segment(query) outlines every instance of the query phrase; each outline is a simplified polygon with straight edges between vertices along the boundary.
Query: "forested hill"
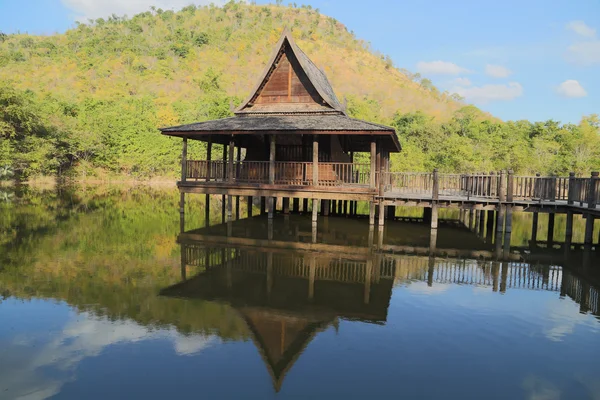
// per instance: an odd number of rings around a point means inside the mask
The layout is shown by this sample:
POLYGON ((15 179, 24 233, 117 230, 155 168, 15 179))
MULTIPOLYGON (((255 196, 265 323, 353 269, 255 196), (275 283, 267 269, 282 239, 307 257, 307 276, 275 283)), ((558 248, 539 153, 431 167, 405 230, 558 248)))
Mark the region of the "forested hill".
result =
MULTIPOLYGON (((50 36, 0 35, 0 177, 46 174, 101 174, 106 172, 136 176, 175 175, 181 145, 178 140, 162 137, 155 128, 228 116, 231 108, 247 95, 268 60, 285 25, 289 26, 300 47, 326 72, 340 98, 346 98, 351 116, 397 126, 405 151, 393 159, 393 169, 399 169, 486 170, 504 168, 561 172, 576 168, 584 171, 598 164, 597 119, 589 118, 578 126, 564 126, 551 121, 535 125, 527 122, 505 124, 460 101, 454 95, 439 92, 428 80, 395 67, 389 58, 375 52, 341 23, 309 7, 260 6, 231 2, 224 6, 186 7, 178 12, 153 9, 130 18, 111 17, 82 24, 64 34, 50 36), (590 138, 594 138, 594 147, 579 148, 590 138)), ((192 158, 203 151, 199 144, 190 149, 192 158)))

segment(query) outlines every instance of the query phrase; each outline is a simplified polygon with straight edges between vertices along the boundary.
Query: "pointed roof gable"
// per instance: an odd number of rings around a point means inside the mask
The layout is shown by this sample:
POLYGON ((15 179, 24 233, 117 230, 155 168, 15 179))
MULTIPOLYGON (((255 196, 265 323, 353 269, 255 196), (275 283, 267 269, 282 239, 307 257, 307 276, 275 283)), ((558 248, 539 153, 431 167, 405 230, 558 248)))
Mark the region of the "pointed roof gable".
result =
POLYGON ((345 114, 345 110, 337 98, 326 76, 295 43, 290 31, 286 28, 276 46, 273 54, 251 94, 234 113, 238 114, 261 113, 294 113, 309 112, 345 114), (288 88, 287 96, 272 96, 277 98, 266 107, 262 106, 255 107, 261 95, 269 85, 274 86, 283 83, 278 75, 285 73, 280 67, 284 63, 289 66, 289 77, 287 82, 288 88), (312 96, 312 101, 304 102, 296 96, 292 98, 292 79, 296 79, 296 87, 302 85, 308 95, 312 96))

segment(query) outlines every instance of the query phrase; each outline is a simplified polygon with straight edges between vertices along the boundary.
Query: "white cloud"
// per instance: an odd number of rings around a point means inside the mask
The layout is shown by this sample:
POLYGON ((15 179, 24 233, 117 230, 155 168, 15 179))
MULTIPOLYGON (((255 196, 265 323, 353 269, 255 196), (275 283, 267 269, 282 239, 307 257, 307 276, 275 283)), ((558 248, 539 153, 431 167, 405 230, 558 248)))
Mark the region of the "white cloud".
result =
POLYGON ((61 0, 64 5, 75 13, 78 20, 97 19, 95 18, 106 17, 115 14, 120 16, 125 15, 131 16, 141 12, 149 11, 151 6, 165 10, 178 10, 190 4, 205 5, 212 3, 219 4, 225 3, 223 0, 123 0, 61 0))
POLYGON ((567 58, 570 62, 584 66, 590 66, 596 64, 600 64, 600 40, 594 40, 590 41, 585 41, 573 44, 568 49, 567 54, 567 58))
POLYGON ((487 64, 485 68, 485 73, 489 76, 490 76, 494 78, 505 78, 509 76, 512 72, 512 71, 505 67, 500 65, 497 65, 487 64))
POLYGON ((17 338, 6 347, 10 350, 3 354, 3 359, 16 360, 11 366, 0 363, 0 382, 9 386, 0 386, 2 395, 11 398, 27 400, 39 400, 48 398, 60 393, 62 386, 73 378, 79 363, 87 358, 98 356, 107 348, 118 343, 135 343, 147 340, 163 339, 171 342, 175 353, 179 355, 193 355, 221 341, 217 336, 191 335, 181 335, 174 329, 150 329, 131 320, 111 321, 105 318, 99 318, 87 313, 82 313, 65 326, 63 330, 50 335, 44 334, 44 345, 32 346, 35 340, 31 338, 17 338), (45 374, 44 370, 53 370, 51 375, 45 374))
POLYGON ((581 36, 585 37, 594 38, 596 35, 596 29, 589 26, 583 21, 579 20, 575 20, 577 21, 572 21, 567 24, 566 28, 572 31, 581 36))
POLYGON ((572 98, 576 98, 583 97, 587 96, 587 92, 585 90, 577 80, 566 80, 557 87, 557 92, 562 96, 572 98))
POLYGON ((457 86, 450 91, 456 93, 470 101, 483 104, 491 101, 508 100, 512 100, 523 95, 523 87, 517 82, 511 82, 507 84, 489 84, 481 86, 469 87, 465 87, 457 86))
POLYGON ((469 78, 463 77, 459 77, 455 79, 454 79, 453 83, 456 85, 461 86, 471 86, 472 84, 472 83, 469 78))
POLYGON ((419 73, 426 74, 453 75, 458 75, 462 73, 469 73, 469 70, 459 66, 455 63, 444 61, 438 61, 426 62, 422 61, 417 63, 417 69, 419 73))

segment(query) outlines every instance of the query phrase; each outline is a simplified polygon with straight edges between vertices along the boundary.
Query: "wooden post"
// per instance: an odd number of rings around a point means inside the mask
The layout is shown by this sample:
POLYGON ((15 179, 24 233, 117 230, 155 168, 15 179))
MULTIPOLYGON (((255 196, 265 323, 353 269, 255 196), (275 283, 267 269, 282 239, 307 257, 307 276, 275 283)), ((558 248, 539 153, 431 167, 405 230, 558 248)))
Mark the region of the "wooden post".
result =
POLYGON ((500 175, 499 180, 499 200, 502 204, 503 203, 507 201, 507 186, 506 171, 502 170, 499 175, 500 175))
MULTIPOLYGON (((241 147, 238 146, 237 149, 236 159, 237 161, 235 168, 235 175, 236 181, 239 177, 240 172, 241 154, 241 147)), ((240 220, 240 196, 236 196, 236 206, 235 204, 236 212, 236 220, 240 220)))
POLYGON ((250 218, 252 217, 253 209, 253 197, 251 196, 247 196, 247 217, 250 218))
MULTIPOLYGON (((223 145, 223 156, 222 154, 223 162, 222 172, 223 174, 223 182, 227 181, 227 146, 223 145)), ((225 223, 226 207, 226 196, 222 195, 222 207, 221 213, 222 219, 222 223, 225 223)))
POLYGON ((380 229, 383 228, 384 224, 385 210, 385 206, 382 198, 379 202, 379 206, 378 225, 380 229))
POLYGON ((485 212, 484 210, 480 210, 479 213, 479 230, 478 230, 480 237, 483 237, 484 236, 485 226, 485 212))
POLYGON ((307 213, 309 208, 309 200, 308 198, 304 198, 303 200, 302 211, 303 213, 307 213))
POLYGON ((531 241, 533 245, 534 247, 537 241, 537 236, 538 228, 539 216, 538 212, 534 212, 533 214, 532 223, 532 228, 531 241))
POLYGON ((514 174, 513 170, 509 170, 508 173, 507 183, 506 200, 507 202, 511 202, 513 201, 514 191, 514 174))
POLYGON ((371 152, 370 163, 370 185, 371 189, 375 189, 376 187, 376 142, 374 138, 372 138, 371 143, 370 154, 371 152))
MULTIPOLYGON (((227 168, 227 180, 229 183, 233 183, 235 178, 234 167, 234 158, 235 144, 232 138, 229 143, 229 150, 227 168)), ((227 197, 227 222, 231 222, 233 219, 233 196, 229 195, 227 197)))
POLYGON ((469 228, 472 232, 475 228, 475 211, 474 209, 470 209, 469 212, 469 228))
POLYGON ((298 198, 293 198, 293 212, 295 213, 299 213, 300 209, 300 199, 298 198))
MULTIPOLYGON (((275 178, 275 162, 276 142, 275 135, 270 135, 270 141, 269 164, 269 184, 274 186, 275 178)), ((274 215, 275 203, 273 197, 269 196, 268 199, 268 218, 272 219, 274 215)))
POLYGON ((431 209, 431 229, 437 229, 438 227, 438 209, 437 202, 434 202, 431 209))
POLYGON ((206 194, 205 197, 205 227, 211 226, 210 225, 210 194, 206 194))
POLYGON ((262 215, 265 214, 266 210, 266 199, 263 195, 261 198, 260 210, 260 214, 262 215))
POLYGON ((317 222, 318 210, 318 199, 313 199, 312 202, 312 220, 313 224, 316 224, 317 222))
POLYGON ((344 200, 343 203, 343 215, 347 217, 348 215, 348 200, 344 200))
POLYGON ((210 180, 211 172, 212 149, 212 137, 208 139, 207 146, 207 164, 206 179, 207 183, 210 180))
POLYGON ((568 202, 566 202, 570 205, 574 205, 575 191, 575 175, 574 171, 569 173, 568 188, 568 202))
POLYGON ((313 139, 313 154, 312 158, 313 174, 312 181, 313 179, 313 186, 318 186, 319 174, 319 166, 318 159, 319 149, 318 136, 314 134, 313 139))
POLYGON ((187 137, 184 137, 183 140, 182 152, 181 165, 181 181, 185 183, 187 176, 187 137))
POLYGON ((439 181, 438 170, 436 167, 433 171, 433 177, 432 196, 432 200, 436 201, 439 200, 439 181))
POLYGON ((337 214, 337 201, 335 200, 331 200, 330 203, 330 210, 332 215, 333 215, 337 214))
POLYGON ((375 221, 375 202, 371 200, 369 203, 369 225, 372 226, 374 225, 375 221))
POLYGON ((289 215, 290 211, 289 205, 290 201, 289 197, 283 197, 282 200, 282 210, 285 215, 289 215))
POLYGON ((573 215, 574 215, 572 211, 567 211, 566 220, 565 244, 568 248, 570 248, 572 240, 573 230, 573 215))
POLYGON ((493 210, 489 210, 487 211, 486 232, 486 239, 487 241, 491 241, 493 236, 494 222, 495 218, 494 217, 494 212, 493 210))
MULTIPOLYGON (((588 196, 587 198, 588 208, 596 208, 596 191, 599 172, 592 172, 591 177, 588 184, 588 196)), ((594 216, 589 212, 586 216, 586 226, 584 244, 588 246, 592 244, 593 242, 594 216)))
POLYGON ((497 213, 496 230, 496 242, 502 242, 502 234, 504 231, 504 223, 506 211, 506 204, 505 206, 507 192, 506 171, 502 170, 499 175, 499 201, 497 213))
POLYGON ((550 213, 549 215, 548 224, 548 228, 547 237, 548 247, 552 247, 552 244, 554 240, 554 235, 555 217, 555 213, 550 213))
POLYGON ((329 216, 330 212, 330 200, 323 200, 322 205, 322 215, 325 216, 329 216))

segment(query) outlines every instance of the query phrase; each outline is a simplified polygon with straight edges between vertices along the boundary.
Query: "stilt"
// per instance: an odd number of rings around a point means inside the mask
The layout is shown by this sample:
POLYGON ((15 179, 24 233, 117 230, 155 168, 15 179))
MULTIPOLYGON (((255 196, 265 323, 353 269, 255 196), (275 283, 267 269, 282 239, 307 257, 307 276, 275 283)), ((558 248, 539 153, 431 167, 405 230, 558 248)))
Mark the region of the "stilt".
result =
POLYGON ((431 229, 437 229, 438 227, 438 208, 437 204, 434 203, 431 209, 431 229))
POLYGON ((247 196, 247 217, 250 218, 252 217, 253 209, 253 197, 251 196, 247 196))
POLYGON ((590 214, 586 214, 588 215, 585 215, 586 219, 585 237, 584 241, 584 245, 588 246, 588 247, 592 245, 593 241, 594 220, 594 216, 590 214))
POLYGON ((227 197, 227 222, 229 222, 233 221, 233 196, 229 195, 227 197))
POLYGON ((378 225, 380 229, 383 228, 384 224, 385 210, 385 206, 383 202, 384 201, 380 201, 379 206, 379 214, 378 225))
POLYGON ((337 202, 336 200, 332 200, 330 201, 330 205, 331 211, 330 209, 331 215, 336 215, 337 213, 337 202))
POLYGON ((239 220, 240 218, 240 196, 235 196, 236 198, 235 203, 235 214, 236 220, 239 220))
MULTIPOLYGON (((311 225, 312 237, 312 243, 317 243, 318 234, 317 227, 317 223, 316 221, 317 220, 313 221, 311 225)), ((313 213, 313 216, 316 217, 316 213, 313 213)))
POLYGON ((302 212, 304 213, 308 213, 309 209, 309 200, 310 199, 306 198, 304 199, 303 200, 302 212))
POLYGON ((337 209, 337 214, 342 215, 343 215, 343 200, 339 200, 338 202, 337 209))
POLYGON ((498 291, 499 281, 499 274, 500 266, 498 262, 493 262, 492 265, 492 275, 493 283, 492 288, 493 286, 493 292, 497 292, 498 291))
POLYGON ((494 212, 493 210, 489 210, 487 211, 486 232, 486 240, 487 242, 491 242, 493 237, 494 227, 494 223, 495 217, 494 212))
POLYGON ((325 216, 329 216, 330 210, 330 201, 328 200, 324 200, 322 204, 323 207, 322 211, 322 215, 325 216))
POLYGON ((211 226, 210 225, 210 194, 206 194, 205 197, 205 227, 211 226))
POLYGON ((289 197, 286 197, 282 198, 282 204, 283 214, 288 215, 289 215, 290 211, 289 206, 290 201, 289 197))
POLYGON ((312 204, 312 221, 315 225, 317 223, 318 211, 318 201, 317 199, 313 199, 312 204))
POLYGON ((369 204, 369 225, 373 226, 375 223, 375 204, 372 200, 369 204))
POLYGON ((533 212, 532 224, 531 243, 533 247, 535 247, 537 242, 538 224, 539 220, 539 216, 538 212, 533 212))
POLYGON ((226 222, 225 215, 226 217, 226 197, 227 196, 223 195, 221 197, 222 202, 221 207, 221 222, 224 223, 226 222))
POLYGON ((509 265, 507 261, 502 263, 501 276, 500 291, 501 293, 505 293, 507 288, 508 274, 509 265))
POLYGON ((485 212, 484 210, 480 210, 479 213, 479 228, 478 233, 479 231, 479 236, 483 238, 485 233, 485 212))
POLYGON ((297 214, 300 212, 300 199, 298 198, 293 198, 293 212, 297 214))
POLYGON ((266 197, 262 196, 261 199, 260 210, 260 214, 263 215, 265 214, 266 210, 266 197))
POLYGON ((182 191, 182 193, 180 193, 180 233, 186 232, 185 231, 185 195, 182 191))
POLYGON ((469 228, 472 232, 475 228, 475 213, 473 209, 470 209, 469 212, 469 228))
POLYGON ((273 197, 268 197, 268 217, 269 219, 273 219, 275 210, 275 198, 273 197))
POLYGON ((343 208, 343 212, 344 216, 348 217, 348 200, 344 200, 343 208))
POLYGON ((549 214, 548 225, 548 232, 547 237, 548 247, 551 248, 554 241, 554 232, 555 220, 555 216, 554 212, 549 214))

